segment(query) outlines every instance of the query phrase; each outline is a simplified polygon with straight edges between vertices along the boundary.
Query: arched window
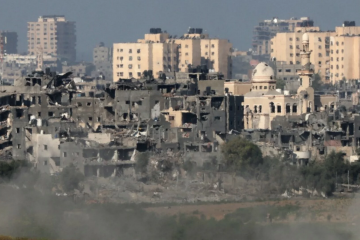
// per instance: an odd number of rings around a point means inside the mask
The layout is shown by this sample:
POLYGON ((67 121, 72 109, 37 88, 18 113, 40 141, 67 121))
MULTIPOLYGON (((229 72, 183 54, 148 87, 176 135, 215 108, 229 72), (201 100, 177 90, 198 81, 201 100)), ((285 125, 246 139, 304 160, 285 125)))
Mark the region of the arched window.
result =
POLYGON ((293 104, 293 108, 292 111, 293 113, 297 113, 297 104, 295 104, 297 103, 293 104))
POLYGON ((308 105, 307 109, 307 113, 313 112, 312 111, 312 102, 309 102, 308 105))
POLYGON ((275 106, 273 102, 270 102, 270 111, 271 113, 275 113, 275 106))
POLYGON ((255 104, 254 109, 254 113, 257 113, 257 106, 255 104))
POLYGON ((291 111, 291 107, 289 102, 287 105, 286 103, 286 113, 290 113, 291 111))
POLYGON ((263 112, 262 111, 262 107, 263 106, 259 105, 259 113, 263 112))

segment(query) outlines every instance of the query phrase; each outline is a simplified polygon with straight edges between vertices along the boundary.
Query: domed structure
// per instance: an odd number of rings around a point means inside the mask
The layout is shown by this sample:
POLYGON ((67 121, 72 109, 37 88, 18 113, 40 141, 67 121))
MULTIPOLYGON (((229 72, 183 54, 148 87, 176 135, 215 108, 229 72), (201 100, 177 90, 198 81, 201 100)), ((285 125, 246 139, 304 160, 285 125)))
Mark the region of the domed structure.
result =
POLYGON ((304 33, 302 37, 302 41, 305 42, 309 42, 309 35, 306 33, 304 33))
POLYGON ((252 76, 252 81, 255 82, 266 82, 275 81, 274 72, 272 68, 267 64, 263 62, 260 62, 253 71, 252 76))

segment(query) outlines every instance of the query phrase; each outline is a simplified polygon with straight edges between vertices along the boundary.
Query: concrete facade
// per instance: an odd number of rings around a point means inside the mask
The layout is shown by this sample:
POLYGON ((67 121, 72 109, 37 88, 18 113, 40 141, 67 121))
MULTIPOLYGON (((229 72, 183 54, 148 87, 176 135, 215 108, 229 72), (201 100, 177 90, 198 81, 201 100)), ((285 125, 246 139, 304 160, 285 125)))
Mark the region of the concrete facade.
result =
POLYGON ((44 54, 48 54, 67 61, 74 62, 76 61, 76 35, 75 22, 67 21, 64 16, 60 15, 51 15, 47 16, 40 16, 37 22, 28 22, 28 29, 27 33, 28 43, 28 55, 35 55, 41 50, 44 54))
POLYGON ((197 32, 185 34, 179 38, 173 37, 159 29, 152 29, 150 34, 145 34, 144 39, 140 39, 135 43, 115 43, 113 49, 113 80, 116 81, 120 78, 142 78, 144 71, 151 70, 154 77, 159 77, 161 73, 174 72, 180 71, 185 72, 189 72, 189 66, 197 66, 204 65, 216 72, 220 72, 227 77, 231 77, 231 51, 232 45, 228 40, 218 39, 210 39, 207 34, 202 34, 202 30, 197 32))

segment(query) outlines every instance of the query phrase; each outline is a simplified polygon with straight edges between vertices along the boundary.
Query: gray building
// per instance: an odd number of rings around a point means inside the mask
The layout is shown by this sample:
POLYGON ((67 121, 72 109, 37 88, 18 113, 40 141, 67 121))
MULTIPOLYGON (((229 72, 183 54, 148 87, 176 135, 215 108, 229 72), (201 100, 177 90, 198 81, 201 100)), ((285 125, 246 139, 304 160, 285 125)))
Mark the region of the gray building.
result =
POLYGON ((112 82, 113 73, 112 66, 112 62, 113 48, 111 47, 107 47, 101 42, 94 48, 93 53, 93 63, 95 66, 95 70, 93 73, 93 77, 98 77, 112 82))

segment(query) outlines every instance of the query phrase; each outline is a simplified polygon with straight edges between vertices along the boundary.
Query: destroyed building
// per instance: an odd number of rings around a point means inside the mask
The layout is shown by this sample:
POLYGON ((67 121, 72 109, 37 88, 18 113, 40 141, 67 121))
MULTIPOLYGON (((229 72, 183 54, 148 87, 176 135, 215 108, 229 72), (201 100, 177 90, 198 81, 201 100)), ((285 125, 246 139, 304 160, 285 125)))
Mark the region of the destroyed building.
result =
POLYGON ((298 73, 300 80, 300 86, 295 95, 275 89, 276 83, 273 69, 265 63, 261 63, 254 69, 252 82, 242 82, 225 79, 222 74, 209 72, 202 68, 193 69, 188 73, 162 73, 159 79, 153 79, 150 74, 144 79, 122 79, 113 83, 103 80, 88 81, 73 77, 72 73, 56 74, 49 69, 36 71, 27 76, 15 79, 13 86, 2 86, 0 98, 1 107, 0 112, 0 154, 5 154, 11 147, 11 158, 18 160, 27 160, 33 163, 39 171, 55 174, 70 164, 76 165, 87 176, 99 176, 103 177, 133 175, 136 155, 147 151, 156 156, 181 156, 182 161, 190 159, 200 165, 209 159, 219 157, 221 144, 239 135, 257 144, 265 155, 274 156, 286 156, 295 164, 305 164, 312 159, 322 159, 332 151, 342 151, 349 162, 358 160, 356 150, 360 145, 359 87, 355 84, 347 83, 316 93, 311 85, 313 72, 310 61, 309 39, 304 33, 302 53, 302 67, 298 73))

